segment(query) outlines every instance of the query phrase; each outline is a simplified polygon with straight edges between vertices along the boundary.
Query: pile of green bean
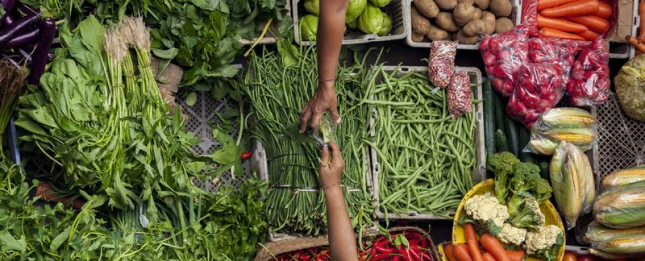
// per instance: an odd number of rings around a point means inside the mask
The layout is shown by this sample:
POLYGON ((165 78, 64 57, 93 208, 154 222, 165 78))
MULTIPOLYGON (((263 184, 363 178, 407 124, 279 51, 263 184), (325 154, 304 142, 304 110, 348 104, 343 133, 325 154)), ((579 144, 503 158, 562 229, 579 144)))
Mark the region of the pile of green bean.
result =
POLYGON ((363 101, 373 106, 377 112, 374 141, 369 143, 376 151, 381 170, 379 177, 379 209, 385 213, 408 214, 412 212, 443 216, 456 209, 462 197, 473 185, 471 174, 475 164, 475 140, 474 136, 475 124, 473 113, 468 113, 453 121, 447 109, 445 90, 436 90, 429 82, 426 76, 413 72, 398 77, 397 71, 385 72, 380 68, 381 82, 367 87, 374 98, 363 101))
MULTIPOLYGON (((320 151, 315 144, 295 141, 284 135, 286 131, 296 128, 300 111, 313 95, 317 85, 316 55, 315 48, 302 48, 296 65, 285 65, 280 54, 266 51, 250 58, 249 69, 240 86, 248 97, 257 116, 257 123, 252 128, 253 137, 262 142, 267 154, 270 191, 266 201, 268 220, 273 232, 288 233, 302 233, 308 235, 319 235, 326 232, 326 208, 318 174, 320 151)), ((348 210, 355 228, 359 229, 369 224, 373 208, 366 182, 366 174, 368 167, 367 149, 365 144, 368 134, 369 107, 360 101, 365 100, 368 72, 360 63, 355 66, 339 68, 336 83, 336 90, 342 123, 337 127, 335 136, 339 145, 342 149, 342 155, 346 162, 342 183, 348 210)))

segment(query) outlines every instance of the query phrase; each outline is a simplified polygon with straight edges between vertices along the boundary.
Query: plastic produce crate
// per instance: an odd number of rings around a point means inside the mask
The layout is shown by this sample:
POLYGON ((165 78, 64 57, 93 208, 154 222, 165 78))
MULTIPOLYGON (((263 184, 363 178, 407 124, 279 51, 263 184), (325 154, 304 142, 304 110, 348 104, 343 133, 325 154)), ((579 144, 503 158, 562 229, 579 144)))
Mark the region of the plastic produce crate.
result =
MULTIPOLYGON (((393 0, 390 4, 382 8, 381 8, 391 19, 392 28, 390 34, 383 36, 378 36, 374 34, 364 34, 357 29, 353 29, 348 33, 345 34, 342 44, 344 45, 361 44, 372 42, 378 42, 396 40, 405 38, 406 32, 407 32, 406 25, 403 20, 404 16, 403 3, 408 0, 393 0)), ((307 14, 307 13, 302 4, 305 0, 292 0, 294 29, 294 36, 297 43, 301 45, 310 45, 315 44, 315 41, 306 41, 301 38, 300 31, 299 18, 307 14)))
MULTIPOLYGON (((276 33, 278 29, 278 25, 277 21, 273 21, 265 35, 257 44, 261 45, 275 44, 277 40, 276 34, 275 36, 272 31, 276 31, 276 33)), ((251 39, 239 39, 239 42, 244 45, 249 46, 253 44, 257 39, 258 38, 255 38, 251 39)), ((285 15, 289 16, 291 12, 291 5, 289 0, 287 0, 285 8, 287 10, 287 14, 285 15)), ((260 32, 263 30, 266 25, 267 21, 263 21, 258 24, 260 32)))
POLYGON ((624 113, 620 104, 615 94, 612 94, 607 102, 595 108, 592 112, 597 118, 598 126, 599 139, 593 147, 592 154, 593 167, 598 179, 597 184, 600 184, 600 179, 617 170, 633 167, 645 163, 645 122, 637 121, 630 118, 624 113))
MULTIPOLYGON (((408 45, 412 47, 425 48, 430 48, 432 43, 428 40, 421 42, 416 42, 412 41, 411 11, 412 0, 404 0, 404 17, 406 32, 406 41, 408 45)), ((521 23, 522 11, 522 5, 520 0, 511 0, 513 8, 510 19, 517 25, 521 23)), ((470 44, 459 44, 457 49, 478 50, 479 46, 479 43, 474 45, 470 44)))
MULTIPOLYGON (((431 214, 418 213, 413 211, 407 214, 383 213, 379 208, 379 176, 381 168, 378 160, 378 156, 375 150, 371 149, 370 153, 372 158, 373 190, 373 196, 376 203, 376 207, 375 212, 378 219, 424 220, 445 220, 446 218, 431 214)), ((475 184, 486 180, 486 169, 485 165, 486 159, 486 155, 484 139, 483 104, 477 103, 474 110, 476 123, 475 134, 475 152, 476 162, 472 174, 473 181, 475 184)), ((454 67, 458 71, 467 71, 471 80, 471 84, 477 84, 474 94, 474 98, 478 100, 482 100, 482 78, 480 70, 475 67, 454 67)), ((399 75, 403 75, 412 72, 427 73, 427 66, 384 66, 382 70, 389 71, 399 70, 399 75)), ((370 125, 375 123, 373 118, 370 125)), ((449 213, 451 216, 455 213, 449 213)))

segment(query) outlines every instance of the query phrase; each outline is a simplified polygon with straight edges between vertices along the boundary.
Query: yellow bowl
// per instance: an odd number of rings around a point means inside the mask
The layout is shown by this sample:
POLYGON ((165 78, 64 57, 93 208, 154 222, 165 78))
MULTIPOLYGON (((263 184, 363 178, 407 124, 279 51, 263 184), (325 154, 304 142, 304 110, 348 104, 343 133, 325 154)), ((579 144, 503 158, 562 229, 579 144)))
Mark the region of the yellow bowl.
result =
MULTIPOLYGON (((494 194, 494 183, 493 179, 489 179, 484 182, 482 182, 473 187, 463 198, 460 203, 454 218, 453 224, 452 241, 454 244, 461 243, 465 243, 466 241, 463 227, 457 223, 460 218, 462 214, 465 215, 463 208, 466 201, 474 195, 480 195, 488 193, 490 194, 494 194)), ((545 225, 556 225, 564 231, 564 226, 556 209, 550 201, 546 201, 540 205, 540 209, 545 216, 545 225)), ((563 244, 558 252, 557 260, 562 260, 565 249, 565 244, 563 244)), ((528 261, 543 261, 541 258, 530 257, 525 260, 528 261)), ((440 247, 440 251, 443 256, 443 247, 440 247)))

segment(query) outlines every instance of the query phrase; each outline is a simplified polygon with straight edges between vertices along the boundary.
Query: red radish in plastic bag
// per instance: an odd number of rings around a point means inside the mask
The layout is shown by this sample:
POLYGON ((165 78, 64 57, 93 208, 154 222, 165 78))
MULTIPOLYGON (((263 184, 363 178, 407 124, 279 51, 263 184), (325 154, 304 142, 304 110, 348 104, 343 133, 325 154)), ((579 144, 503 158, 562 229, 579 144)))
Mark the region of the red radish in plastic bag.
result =
POLYGON ((515 87, 517 82, 516 75, 520 65, 528 63, 528 30, 522 26, 518 26, 512 31, 484 37, 480 45, 480 49, 486 67, 486 71, 491 80, 496 91, 505 97, 511 96, 515 87))
POLYGON ((572 103, 577 106, 593 106, 598 105, 606 101, 609 96, 610 81, 608 64, 609 58, 608 50, 602 38, 597 38, 587 49, 583 50, 573 64, 573 69, 571 74, 571 78, 566 89, 572 103))

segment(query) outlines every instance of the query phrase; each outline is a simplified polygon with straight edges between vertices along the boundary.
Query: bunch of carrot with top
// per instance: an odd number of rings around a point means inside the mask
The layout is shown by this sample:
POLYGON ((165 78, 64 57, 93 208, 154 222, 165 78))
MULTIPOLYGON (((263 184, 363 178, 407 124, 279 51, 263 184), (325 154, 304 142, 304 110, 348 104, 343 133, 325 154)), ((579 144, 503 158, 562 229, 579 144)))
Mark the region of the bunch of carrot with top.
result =
POLYGON ((645 0, 640 0, 638 8, 638 13, 641 18, 640 21, 639 28, 637 36, 633 37, 628 35, 624 38, 637 49, 637 54, 640 54, 645 53, 645 0))
POLYGON ((613 8, 610 2, 594 0, 538 0, 538 5, 537 24, 541 34, 545 36, 562 38, 580 40, 594 40, 609 30, 611 25, 609 20, 612 16, 613 8))
POLYGON ((464 224, 464 230, 466 239, 466 243, 460 243, 455 245, 451 244, 446 244, 444 247, 444 253, 448 261, 523 261, 525 257, 525 254, 523 250, 505 250, 501 242, 495 237, 488 234, 483 234, 478 241, 476 232, 473 224, 464 224), (480 243, 484 250, 480 249, 480 243))

